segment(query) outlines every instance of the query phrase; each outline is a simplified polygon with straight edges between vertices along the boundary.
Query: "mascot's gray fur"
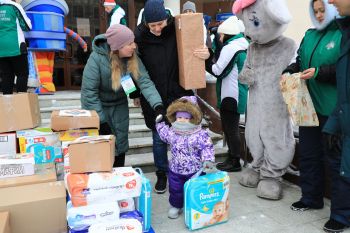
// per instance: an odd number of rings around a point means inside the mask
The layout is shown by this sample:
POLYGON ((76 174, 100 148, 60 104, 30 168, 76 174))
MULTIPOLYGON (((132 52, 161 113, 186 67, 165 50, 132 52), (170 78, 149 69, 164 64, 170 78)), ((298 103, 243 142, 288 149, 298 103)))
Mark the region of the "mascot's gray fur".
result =
POLYGON ((252 167, 244 170, 240 180, 240 184, 247 187, 257 187, 257 196, 269 199, 277 200, 282 198, 282 194, 281 179, 293 158, 295 149, 295 142, 290 119, 288 114, 286 105, 283 100, 279 85, 282 72, 290 63, 293 59, 297 46, 293 40, 282 36, 291 18, 290 14, 284 0, 237 0, 233 6, 233 11, 244 23, 246 36, 250 37, 252 41, 248 49, 246 61, 244 67, 239 76, 239 82, 249 85, 249 98, 247 110, 247 119, 245 133, 246 141, 253 158, 252 167))

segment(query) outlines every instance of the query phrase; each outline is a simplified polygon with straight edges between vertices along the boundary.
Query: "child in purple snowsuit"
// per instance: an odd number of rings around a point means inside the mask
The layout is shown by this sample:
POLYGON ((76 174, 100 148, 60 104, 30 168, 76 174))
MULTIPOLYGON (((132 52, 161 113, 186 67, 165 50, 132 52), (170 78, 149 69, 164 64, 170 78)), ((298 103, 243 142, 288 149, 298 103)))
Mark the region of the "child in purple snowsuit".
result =
POLYGON ((161 139, 171 146, 171 151, 172 155, 169 164, 169 172, 168 176, 169 184, 169 200, 171 207, 168 213, 168 217, 172 219, 177 218, 182 211, 184 197, 183 192, 184 183, 188 180, 204 166, 208 168, 214 166, 214 149, 212 141, 207 130, 201 129, 202 113, 197 104, 197 100, 195 96, 185 96, 173 102, 167 109, 167 118, 171 126, 166 123, 164 118, 160 114, 156 120, 156 128, 161 139))

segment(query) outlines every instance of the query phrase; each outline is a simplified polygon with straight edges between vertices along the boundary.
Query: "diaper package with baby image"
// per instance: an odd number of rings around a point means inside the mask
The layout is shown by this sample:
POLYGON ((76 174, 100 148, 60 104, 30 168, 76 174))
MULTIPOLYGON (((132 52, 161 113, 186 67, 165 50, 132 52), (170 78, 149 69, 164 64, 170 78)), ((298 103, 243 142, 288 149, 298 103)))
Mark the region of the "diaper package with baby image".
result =
POLYGON ((77 207, 73 207, 73 206, 70 200, 67 204, 67 219, 68 225, 71 229, 76 231, 89 228, 91 225, 99 223, 112 222, 119 220, 119 216, 120 212, 119 207, 117 202, 108 202, 101 204, 94 204, 85 206, 77 207))
POLYGON ((226 172, 217 171, 217 172, 208 174, 194 178, 192 178, 185 183, 184 188, 184 206, 185 224, 190 230, 194 230, 206 227, 225 222, 228 220, 229 210, 229 177, 226 172))
POLYGON ((122 167, 118 168, 113 168, 113 172, 99 172, 83 174, 74 174, 68 173, 65 177, 65 184, 74 207, 84 206, 90 204, 104 203, 108 201, 112 202, 121 200, 140 196, 141 190, 141 177, 132 167, 122 167))

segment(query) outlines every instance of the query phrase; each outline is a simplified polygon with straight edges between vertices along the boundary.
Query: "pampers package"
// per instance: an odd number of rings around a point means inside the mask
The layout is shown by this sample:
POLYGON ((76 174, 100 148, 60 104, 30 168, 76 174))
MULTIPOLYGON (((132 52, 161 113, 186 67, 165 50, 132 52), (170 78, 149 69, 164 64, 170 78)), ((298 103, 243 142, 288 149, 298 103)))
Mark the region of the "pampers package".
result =
POLYGON ((74 207, 83 206, 90 204, 104 203, 107 201, 112 202, 140 196, 141 190, 141 176, 131 167, 122 167, 118 168, 113 168, 113 172, 99 172, 87 174, 72 174, 70 173, 66 174, 65 179, 66 187, 74 207))
POLYGON ((142 225, 138 220, 134 219, 121 219, 113 223, 106 223, 96 224, 92 225, 89 229, 89 233, 142 233, 142 225))
POLYGON ((194 230, 225 222, 228 220, 229 208, 229 177, 226 172, 217 171, 217 172, 208 174, 194 178, 187 181, 184 186, 184 200, 185 222, 186 225, 190 230, 194 230))
POLYGON ((101 204, 93 204, 85 206, 79 207, 73 207, 70 201, 67 204, 67 221, 70 229, 79 230, 85 229, 89 227, 94 224, 101 223, 118 221, 120 212, 119 207, 117 202, 108 202, 101 204))

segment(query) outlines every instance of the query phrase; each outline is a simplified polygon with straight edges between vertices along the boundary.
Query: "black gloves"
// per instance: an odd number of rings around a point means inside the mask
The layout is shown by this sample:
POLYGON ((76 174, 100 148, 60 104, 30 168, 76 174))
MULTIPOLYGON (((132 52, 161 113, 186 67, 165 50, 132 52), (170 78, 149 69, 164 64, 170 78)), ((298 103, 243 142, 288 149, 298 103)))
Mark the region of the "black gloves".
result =
POLYGON ((111 135, 112 133, 112 132, 111 128, 107 122, 102 123, 100 124, 99 135, 111 135))
POLYGON ((159 123, 164 121, 168 126, 169 124, 169 123, 166 116, 166 112, 163 106, 162 105, 158 105, 155 109, 155 113, 156 119, 155 118, 156 123, 159 123))
POLYGON ((326 133, 324 133, 324 141, 326 144, 326 148, 331 151, 333 151, 337 153, 341 153, 342 147, 342 140, 340 136, 326 133))

